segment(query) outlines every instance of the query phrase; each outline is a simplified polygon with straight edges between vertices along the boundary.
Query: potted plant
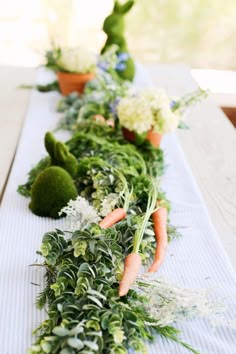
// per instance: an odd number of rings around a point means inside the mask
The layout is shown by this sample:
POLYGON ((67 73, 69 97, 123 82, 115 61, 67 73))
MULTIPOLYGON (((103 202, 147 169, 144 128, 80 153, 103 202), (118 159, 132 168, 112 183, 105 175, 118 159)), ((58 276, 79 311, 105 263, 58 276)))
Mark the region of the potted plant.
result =
POLYGON ((47 61, 46 66, 56 72, 61 93, 65 96, 73 92, 82 93, 87 82, 94 78, 96 70, 96 55, 92 53, 86 49, 81 47, 74 48, 58 48, 48 51, 46 54, 47 61))
POLYGON ((166 92, 162 89, 152 87, 150 88, 146 88, 135 94, 130 94, 120 100, 117 106, 117 113, 124 137, 128 140, 137 143, 143 142, 146 138, 154 147, 159 147, 163 136, 165 134, 173 131, 179 127, 183 128, 187 126, 182 122, 182 119, 188 106, 199 101, 199 99, 206 96, 206 92, 200 89, 177 100, 168 96, 166 92))

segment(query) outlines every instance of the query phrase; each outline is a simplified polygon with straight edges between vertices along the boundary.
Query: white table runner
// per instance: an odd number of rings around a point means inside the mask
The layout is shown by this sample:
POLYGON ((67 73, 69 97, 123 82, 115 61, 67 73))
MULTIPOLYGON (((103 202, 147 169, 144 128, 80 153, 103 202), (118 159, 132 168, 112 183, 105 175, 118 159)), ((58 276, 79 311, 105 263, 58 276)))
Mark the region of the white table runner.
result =
MULTIPOLYGON (((38 257, 35 252, 39 249, 44 232, 57 228, 63 227, 63 220, 55 220, 34 216, 28 208, 28 200, 19 195, 16 191, 18 185, 23 183, 29 170, 45 153, 43 142, 45 131, 54 129, 58 120, 58 115, 54 110, 59 97, 58 93, 49 93, 45 94, 33 91, 24 127, 11 173, 2 203, 0 213, 0 237, 1 241, 0 254, 0 354, 24 354, 29 346, 33 343, 32 330, 36 328, 44 318, 44 312, 36 310, 35 299, 41 287, 33 284, 42 284, 43 274, 41 270, 29 267, 38 257)), ((226 298, 229 305, 226 317, 229 321, 236 318, 236 277, 211 222, 195 181, 187 164, 183 152, 175 135, 169 135, 164 138, 162 146, 165 152, 168 167, 163 180, 163 187, 172 203, 173 207, 171 218, 173 224, 179 226, 183 237, 173 242, 169 247, 165 262, 158 274, 168 278, 173 283, 183 287, 200 288, 216 288, 217 295, 226 298)), ((212 328, 206 320, 193 320, 182 324, 176 323, 177 327, 183 330, 182 338, 205 354, 236 354, 236 331, 225 326, 212 328)), ((171 354, 188 353, 188 351, 180 346, 157 338, 156 342, 148 347, 150 353, 171 354)), ((148 80, 140 70, 137 83, 147 84, 148 80)), ((38 77, 41 82, 47 80, 44 71, 40 71, 38 77)))

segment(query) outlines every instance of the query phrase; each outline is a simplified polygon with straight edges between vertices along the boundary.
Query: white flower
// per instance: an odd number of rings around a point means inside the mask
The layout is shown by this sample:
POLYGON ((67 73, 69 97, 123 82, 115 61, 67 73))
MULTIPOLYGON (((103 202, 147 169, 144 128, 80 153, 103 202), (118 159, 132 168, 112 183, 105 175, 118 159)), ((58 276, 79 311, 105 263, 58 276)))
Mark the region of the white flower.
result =
POLYGON ((137 95, 138 96, 128 97, 121 99, 117 107, 117 111, 121 126, 126 128, 131 131, 135 131, 140 134, 146 132, 151 128, 153 119, 152 112, 148 100, 144 97, 137 95))
POLYGON ((146 132, 153 127, 153 130, 162 134, 175 130, 178 127, 181 115, 177 112, 172 112, 171 105, 172 100, 163 89, 153 88, 147 88, 135 95, 126 97, 121 100, 117 108, 117 111, 121 126, 140 134, 146 132))
POLYGON ((100 214, 105 217, 106 216, 113 210, 118 202, 119 199, 119 195, 115 193, 110 193, 104 198, 101 204, 102 208, 101 206, 100 214))
POLYGON ((100 218, 97 213, 97 212, 89 203, 85 198, 79 196, 74 200, 70 200, 67 205, 60 211, 59 215, 64 214, 66 214, 66 226, 67 230, 72 232, 86 227, 87 226, 92 223, 97 223, 100 219, 100 218))
POLYGON ((148 298, 148 302, 144 305, 147 311, 156 321, 159 326, 163 326, 170 325, 177 320, 180 321, 186 319, 190 319, 196 316, 204 318, 210 319, 212 324, 222 323, 222 314, 225 310, 225 305, 221 302, 217 302, 210 299, 210 291, 206 289, 185 289, 170 284, 162 279, 152 280, 148 278, 148 281, 143 278, 139 278, 135 290, 148 298))
POLYGON ((148 99, 152 108, 154 109, 158 109, 161 107, 163 107, 169 105, 170 101, 170 99, 164 89, 154 87, 150 87, 145 89, 142 91, 142 96, 143 96, 148 99))
POLYGON ((169 106, 167 106, 159 109, 154 117, 154 122, 153 126, 154 130, 163 133, 167 133, 176 130, 179 124, 180 120, 180 116, 176 113, 172 112, 169 106))
POLYGON ((58 65, 64 70, 75 73, 83 73, 94 72, 96 67, 96 55, 84 48, 79 47, 75 48, 67 48, 61 49, 61 54, 59 59, 58 60, 58 65))

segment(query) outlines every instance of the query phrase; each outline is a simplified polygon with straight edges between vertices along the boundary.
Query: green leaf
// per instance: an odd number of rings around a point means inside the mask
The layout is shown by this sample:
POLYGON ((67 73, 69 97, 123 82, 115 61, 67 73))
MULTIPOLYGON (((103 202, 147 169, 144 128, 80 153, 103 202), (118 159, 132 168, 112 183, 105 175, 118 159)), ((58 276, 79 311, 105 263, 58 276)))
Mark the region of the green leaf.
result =
POLYGON ((33 345, 31 349, 32 349, 32 351, 37 353, 41 351, 41 346, 39 345, 33 345))
POLYGON ((109 325, 109 317, 110 315, 108 314, 106 315, 104 315, 101 321, 101 325, 104 330, 108 329, 109 325))
POLYGON ((89 348, 95 351, 99 351, 97 350, 99 349, 97 344, 95 342, 87 341, 85 339, 84 344, 85 345, 89 348))
POLYGON ((88 294, 87 298, 94 302, 96 304, 100 307, 103 308, 103 305, 96 297, 89 295, 88 294))
POLYGON ((93 289, 90 289, 86 292, 89 294, 94 295, 104 300, 108 299, 104 296, 104 295, 97 291, 93 289))
POLYGON ((79 334, 84 332, 84 328, 80 325, 82 324, 78 324, 78 325, 70 330, 70 335, 75 335, 75 336, 79 334))
POLYGON ((75 351, 71 348, 65 348, 61 350, 60 353, 61 354, 75 354, 75 351))
POLYGON ((52 332, 56 335, 60 337, 64 337, 69 335, 69 330, 65 328, 58 326, 56 328, 55 326, 52 332))
POLYGON ((46 342, 42 342, 41 346, 44 352, 46 353, 50 353, 51 352, 51 348, 52 348, 50 343, 46 342))
POLYGON ((73 348, 79 350, 81 350, 84 346, 83 342, 79 339, 74 337, 75 338, 69 338, 67 341, 68 344, 73 348))
POLYGON ((155 234, 153 230, 149 229, 145 229, 145 234, 151 236, 155 236, 155 234))

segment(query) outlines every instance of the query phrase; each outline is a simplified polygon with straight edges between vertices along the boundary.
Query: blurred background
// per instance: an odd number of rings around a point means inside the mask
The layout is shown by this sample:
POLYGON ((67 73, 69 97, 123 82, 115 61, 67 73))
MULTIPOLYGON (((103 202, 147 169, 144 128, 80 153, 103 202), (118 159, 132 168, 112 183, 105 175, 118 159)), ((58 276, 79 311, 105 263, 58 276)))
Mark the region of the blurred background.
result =
MULTIPOLYGON (((136 0, 136 4, 126 18, 127 28, 127 37, 130 51, 135 57, 137 61, 144 63, 184 63, 192 68, 192 74, 203 88, 209 87, 213 92, 228 95, 222 99, 231 105, 236 93, 236 75, 234 71, 236 67, 236 27, 235 23, 236 13, 236 0, 136 0)), ((85 45, 98 53, 106 38, 101 29, 104 18, 110 13, 114 0, 0 0, 0 65, 31 66, 36 66, 43 63, 45 50, 50 48, 52 42, 64 46, 85 45)))
MULTIPOLYGON (((235 69, 236 63, 236 27, 235 23, 236 13, 236 0, 137 0, 132 10, 127 16, 127 35, 131 51, 137 59, 144 62, 187 63, 192 67, 222 69, 235 69)), ((0 61, 7 64, 33 66, 40 64, 45 50, 49 47, 51 41, 64 45, 72 45, 85 44, 98 51, 106 39, 101 30, 103 20, 112 8, 113 0, 0 0, 0 61)))

